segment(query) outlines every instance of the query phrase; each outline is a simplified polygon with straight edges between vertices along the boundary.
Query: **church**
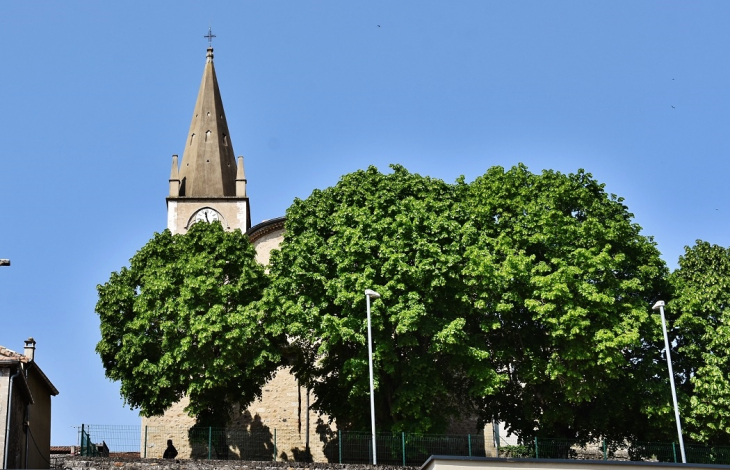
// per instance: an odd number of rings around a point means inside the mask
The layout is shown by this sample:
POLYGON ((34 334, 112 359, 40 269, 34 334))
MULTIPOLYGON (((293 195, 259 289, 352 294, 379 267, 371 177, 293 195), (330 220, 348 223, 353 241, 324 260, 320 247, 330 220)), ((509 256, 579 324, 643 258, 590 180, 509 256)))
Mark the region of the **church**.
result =
MULTIPOLYGON (((246 189, 247 182, 243 156, 235 156, 215 70, 213 48, 209 46, 201 82, 181 161, 177 155, 173 155, 167 201, 167 227, 173 234, 184 233, 195 223, 219 221, 226 230, 239 229, 247 234, 256 251, 257 262, 268 265, 270 251, 278 247, 283 238, 285 217, 277 217, 251 227, 250 204, 246 189)), ((262 398, 234 417, 230 428, 248 429, 253 425, 279 431, 277 439, 278 456, 290 458, 310 447, 311 440, 313 458, 323 460, 325 456, 313 446, 319 439, 315 428, 318 419, 327 419, 309 410, 310 398, 306 389, 300 386, 287 369, 280 369, 273 380, 264 387, 262 398)), ((161 458, 168 438, 179 437, 175 442, 180 458, 195 457, 193 449, 185 442, 179 440, 180 431, 189 429, 196 422, 184 410, 188 399, 183 399, 161 416, 142 419, 142 428, 145 433, 143 456, 161 458)))
MULTIPOLYGON (((202 78, 182 158, 173 154, 167 201, 167 227, 173 234, 184 233, 195 223, 219 221, 226 230, 239 229, 246 234, 256 251, 256 260, 264 266, 268 265, 271 250, 278 248, 283 239, 285 218, 277 217, 251 227, 250 203, 246 190, 247 180, 242 156, 235 157, 214 66, 213 48, 209 46, 202 78)), ((264 386, 261 399, 234 416, 229 426, 231 430, 265 429, 279 433, 274 435, 274 446, 277 460, 296 459, 300 456, 309 454, 315 461, 327 461, 326 449, 327 437, 336 435, 335 424, 329 425, 327 417, 310 410, 310 403, 313 398, 305 387, 301 387, 288 368, 280 368, 273 379, 264 386)), ((163 415, 142 419, 143 457, 161 458, 165 447, 164 443, 169 439, 177 438, 175 445, 181 458, 201 457, 187 439, 181 439, 181 433, 193 426, 196 422, 183 410, 188 403, 184 398, 163 415)), ((476 418, 453 423, 449 432, 462 434, 475 433, 476 418)), ((229 441, 227 458, 236 458, 238 451, 229 441)), ((482 432, 491 440, 492 426, 488 424, 482 432)))

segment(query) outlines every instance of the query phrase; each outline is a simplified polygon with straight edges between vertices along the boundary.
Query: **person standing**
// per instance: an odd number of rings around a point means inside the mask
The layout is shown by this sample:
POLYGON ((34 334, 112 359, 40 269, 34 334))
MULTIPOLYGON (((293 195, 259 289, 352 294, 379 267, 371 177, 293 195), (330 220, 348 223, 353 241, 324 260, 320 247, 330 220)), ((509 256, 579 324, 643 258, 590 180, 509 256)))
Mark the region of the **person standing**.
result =
POLYGON ((167 447, 163 455, 164 460, 165 459, 174 459, 178 454, 178 453, 175 447, 174 447, 172 439, 168 439, 167 443, 167 447))

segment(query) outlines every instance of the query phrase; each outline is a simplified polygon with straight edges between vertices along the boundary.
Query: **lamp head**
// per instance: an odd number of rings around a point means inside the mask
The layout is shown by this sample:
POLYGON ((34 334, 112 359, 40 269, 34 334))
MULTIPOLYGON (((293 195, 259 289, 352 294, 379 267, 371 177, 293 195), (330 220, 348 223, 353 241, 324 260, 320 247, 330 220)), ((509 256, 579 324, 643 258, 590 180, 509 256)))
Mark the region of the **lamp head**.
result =
POLYGON ((653 310, 657 310, 665 306, 665 302, 661 300, 660 300, 656 302, 652 308, 653 310))
POLYGON ((381 297, 381 295, 375 291, 370 289, 366 289, 364 293, 365 293, 365 295, 373 299, 376 299, 381 297))

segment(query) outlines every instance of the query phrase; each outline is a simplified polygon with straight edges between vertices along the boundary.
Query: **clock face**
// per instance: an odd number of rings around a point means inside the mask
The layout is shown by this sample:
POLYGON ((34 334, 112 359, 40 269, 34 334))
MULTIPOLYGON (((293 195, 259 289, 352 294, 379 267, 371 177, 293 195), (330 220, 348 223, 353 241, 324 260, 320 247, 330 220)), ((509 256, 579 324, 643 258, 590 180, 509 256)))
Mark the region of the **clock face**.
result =
POLYGON ((194 222, 200 222, 198 221, 208 222, 208 223, 220 220, 219 214, 214 210, 209 208, 205 208, 200 210, 196 213, 194 218, 194 222))

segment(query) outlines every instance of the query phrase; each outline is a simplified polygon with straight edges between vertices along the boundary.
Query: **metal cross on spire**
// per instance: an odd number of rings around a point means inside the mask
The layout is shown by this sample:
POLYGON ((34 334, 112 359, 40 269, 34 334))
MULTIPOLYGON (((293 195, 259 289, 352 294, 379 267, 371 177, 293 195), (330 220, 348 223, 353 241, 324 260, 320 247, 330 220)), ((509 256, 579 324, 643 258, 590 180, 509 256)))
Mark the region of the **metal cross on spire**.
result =
POLYGON ((209 30, 207 35, 204 35, 204 37, 208 39, 209 44, 209 48, 212 47, 212 39, 216 37, 216 35, 213 35, 211 29, 211 27, 209 27, 209 30))

